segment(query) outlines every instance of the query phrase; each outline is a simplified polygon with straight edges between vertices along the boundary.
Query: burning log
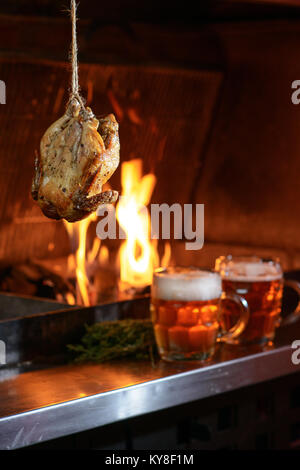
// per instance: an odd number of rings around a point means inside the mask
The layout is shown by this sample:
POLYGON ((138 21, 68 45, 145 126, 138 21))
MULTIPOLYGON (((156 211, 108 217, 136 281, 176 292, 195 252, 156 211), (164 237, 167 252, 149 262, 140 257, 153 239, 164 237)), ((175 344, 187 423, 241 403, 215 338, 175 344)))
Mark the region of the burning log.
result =
POLYGON ((29 261, 28 263, 4 267, 0 270, 0 291, 44 298, 53 299, 64 303, 75 304, 75 300, 76 298, 74 285, 69 280, 64 278, 57 273, 35 262, 29 261))

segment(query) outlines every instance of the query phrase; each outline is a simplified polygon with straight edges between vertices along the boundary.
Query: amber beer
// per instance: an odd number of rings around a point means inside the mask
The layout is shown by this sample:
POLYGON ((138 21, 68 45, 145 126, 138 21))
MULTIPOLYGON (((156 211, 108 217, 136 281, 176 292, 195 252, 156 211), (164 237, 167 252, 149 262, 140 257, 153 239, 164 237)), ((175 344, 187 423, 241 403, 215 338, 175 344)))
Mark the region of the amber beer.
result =
MULTIPOLYGON (((226 333, 220 331, 220 325, 219 316, 222 291, 220 274, 214 272, 192 268, 177 268, 172 268, 156 270, 154 274, 151 295, 151 310, 157 344, 162 358, 168 360, 207 360, 213 355, 217 340, 226 337, 226 333)), ((237 332, 243 327, 242 323, 246 320, 240 312, 241 319, 237 321, 237 332)))
POLYGON ((208 271, 179 268, 168 269, 154 272, 152 291, 152 318, 154 326, 156 340, 161 356, 165 359, 198 359, 203 360, 211 356, 213 352, 219 328, 218 314, 221 290, 221 280, 219 276, 208 271))
MULTIPOLYGON (((245 330, 240 336, 236 342, 240 344, 259 343, 263 343, 272 342, 274 338, 276 327, 279 326, 280 320, 283 285, 283 275, 281 267, 278 262, 271 260, 261 260, 255 257, 238 259, 221 257, 216 261, 216 269, 220 272, 222 279, 222 288, 227 293, 236 293, 245 298, 248 303, 250 314, 248 324, 245 330)), ((230 302, 224 302, 222 312, 222 320, 226 329, 229 329, 234 324, 239 313, 234 304, 230 302)))

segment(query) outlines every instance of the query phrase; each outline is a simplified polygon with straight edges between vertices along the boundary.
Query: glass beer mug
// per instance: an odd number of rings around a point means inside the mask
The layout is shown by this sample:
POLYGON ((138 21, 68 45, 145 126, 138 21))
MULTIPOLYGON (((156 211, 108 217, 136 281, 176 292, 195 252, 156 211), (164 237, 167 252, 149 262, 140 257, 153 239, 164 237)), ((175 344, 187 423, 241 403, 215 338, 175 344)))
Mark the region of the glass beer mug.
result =
POLYGON ((157 346, 161 357, 166 360, 190 360, 205 361, 211 358, 215 352, 216 343, 238 338, 246 327, 249 315, 247 301, 235 293, 226 294, 222 292, 221 278, 219 274, 214 272, 193 268, 169 267, 171 268, 161 268, 154 271, 151 293, 151 313, 157 346), (221 305, 225 298, 235 302, 239 314, 234 326, 233 324, 228 331, 223 331, 220 318, 221 305))
MULTIPOLYGON (((222 289, 228 294, 233 293, 244 297, 248 304, 250 314, 248 323, 242 334, 237 338, 232 339, 231 342, 237 344, 263 344, 267 343, 272 344, 275 334, 276 328, 283 322, 281 316, 282 297, 284 285, 288 285, 297 291, 300 300, 300 284, 295 281, 284 281, 282 268, 279 259, 264 259, 254 256, 235 257, 230 255, 217 258, 215 264, 215 270, 220 273, 222 280, 222 289)), ((223 315, 223 320, 226 328, 230 328, 235 322, 239 312, 231 302, 224 304, 223 315)), ((300 303, 299 301, 297 309, 284 320, 286 322, 290 321, 293 317, 299 316, 300 310, 300 303)))

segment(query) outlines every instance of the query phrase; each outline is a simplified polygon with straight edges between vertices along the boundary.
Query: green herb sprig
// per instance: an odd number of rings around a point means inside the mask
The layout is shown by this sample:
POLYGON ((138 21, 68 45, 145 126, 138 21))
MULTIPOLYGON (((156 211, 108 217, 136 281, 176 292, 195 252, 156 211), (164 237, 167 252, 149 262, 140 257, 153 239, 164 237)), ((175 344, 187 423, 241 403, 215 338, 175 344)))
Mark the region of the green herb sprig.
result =
POLYGON ((154 359, 158 354, 151 320, 139 319, 123 319, 125 320, 107 321, 93 324, 92 326, 85 325, 86 332, 82 338, 80 344, 70 345, 67 346, 73 357, 76 363, 89 362, 103 362, 119 358, 130 357, 137 359, 150 359, 154 364, 154 359))

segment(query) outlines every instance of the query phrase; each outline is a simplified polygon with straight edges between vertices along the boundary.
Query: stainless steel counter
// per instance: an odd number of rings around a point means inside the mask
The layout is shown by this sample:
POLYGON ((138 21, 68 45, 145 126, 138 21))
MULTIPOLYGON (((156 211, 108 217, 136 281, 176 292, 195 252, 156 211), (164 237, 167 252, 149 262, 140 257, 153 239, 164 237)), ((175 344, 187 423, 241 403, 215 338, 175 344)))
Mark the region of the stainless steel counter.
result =
POLYGON ((275 347, 262 350, 250 350, 244 351, 228 346, 221 348, 216 355, 214 362, 202 367, 197 364, 168 363, 160 362, 154 367, 149 363, 124 360, 107 364, 66 365, 24 372, 14 369, 0 369, 0 449, 15 449, 115 422, 125 419, 198 400, 293 373, 299 373, 300 383, 300 365, 294 365, 291 360, 291 343, 296 339, 300 339, 300 321, 298 323, 278 330, 275 347))

